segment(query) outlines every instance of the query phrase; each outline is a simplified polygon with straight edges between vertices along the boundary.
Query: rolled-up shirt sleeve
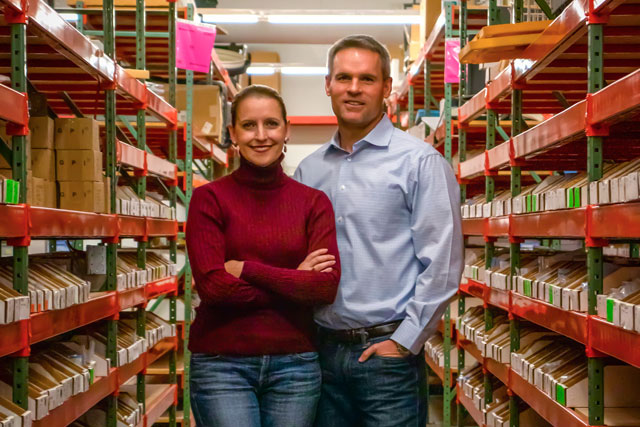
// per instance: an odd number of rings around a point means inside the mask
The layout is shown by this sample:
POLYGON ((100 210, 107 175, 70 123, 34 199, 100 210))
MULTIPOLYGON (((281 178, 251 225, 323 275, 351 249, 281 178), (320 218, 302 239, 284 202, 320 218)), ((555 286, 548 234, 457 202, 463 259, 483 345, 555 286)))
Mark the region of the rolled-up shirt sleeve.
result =
POLYGON ((416 256, 424 266, 424 270, 417 277, 415 291, 406 308, 406 316, 391 338, 415 354, 419 353, 424 343, 434 331, 450 300, 457 291, 463 268, 463 240, 460 207, 460 196, 459 187, 451 167, 441 155, 432 154, 423 157, 417 166, 411 198, 411 234, 416 256))

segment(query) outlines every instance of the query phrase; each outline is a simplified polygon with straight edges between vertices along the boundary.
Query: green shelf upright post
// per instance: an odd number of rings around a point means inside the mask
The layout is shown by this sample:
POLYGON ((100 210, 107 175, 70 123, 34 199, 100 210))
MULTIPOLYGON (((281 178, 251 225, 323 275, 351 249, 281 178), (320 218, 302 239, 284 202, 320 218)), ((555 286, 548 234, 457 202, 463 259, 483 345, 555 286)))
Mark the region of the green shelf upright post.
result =
MULTIPOLYGON (((463 49, 467 42, 468 33, 467 30, 467 0, 460 1, 459 24, 459 28, 460 48, 463 49)), ((466 96, 468 80, 467 65, 460 63, 460 78, 458 98, 458 106, 463 105, 466 96)), ((460 163, 466 160, 466 130, 460 126, 458 128, 458 155, 460 163)), ((456 405, 456 416, 457 426, 462 427, 465 413, 464 406, 458 402, 456 405)), ((459 374, 465 369, 465 350, 459 347, 457 352, 458 356, 457 365, 459 374)), ((458 319, 465 313, 465 297, 463 293, 459 293, 458 300, 458 319)), ((460 184, 461 204, 466 200, 466 185, 460 184)))
MULTIPOLYGON (((144 0, 136 0, 135 28, 136 38, 136 70, 146 70, 146 39, 145 35, 146 23, 146 14, 144 0)), ((137 109, 137 147, 142 150, 146 150, 146 113, 144 109, 137 109)), ((144 338, 146 335, 146 306, 136 308, 136 332, 138 336, 144 338)), ((137 401, 146 407, 145 379, 145 372, 137 373, 137 380, 136 395, 137 401)), ((137 267, 142 270, 146 270, 146 248, 147 242, 140 239, 137 243, 137 267)), ((137 195, 141 200, 145 200, 146 196, 146 176, 143 175, 136 178, 136 191, 137 195)))
MULTIPOLYGON (((595 354, 591 354, 591 349, 587 347, 588 363, 588 412, 590 425, 604 425, 604 359, 595 354)), ((594 93, 603 88, 604 84, 603 59, 603 24, 589 22, 588 27, 588 93, 594 93)), ((597 295, 603 293, 603 249, 594 242, 588 241, 587 263, 588 271, 588 314, 597 315, 597 295)), ((602 136, 587 136, 588 152, 587 163, 588 177, 590 182, 597 181, 602 178, 602 136)))
MULTIPOLYGON (((10 22, 11 42, 11 83, 14 90, 27 94, 26 27, 26 19, 17 19, 10 22)), ((23 408, 27 409, 28 403, 28 377, 29 373, 28 362, 29 348, 27 347, 13 358, 13 383, 12 398, 14 402, 23 408)), ((12 169, 13 179, 20 182, 20 190, 19 199, 20 203, 27 203, 27 173, 28 167, 26 153, 26 135, 13 135, 12 140, 12 169)), ((13 288, 23 295, 28 295, 28 282, 27 278, 29 261, 28 250, 28 241, 22 246, 13 246, 13 288)), ((25 18, 23 14, 20 18, 25 18)))
MULTIPOLYGON (((522 110, 522 89, 512 88, 512 108, 511 112, 512 128, 512 138, 521 133, 524 129, 522 110)), ((511 277, 518 275, 520 266, 520 242, 513 239, 510 243, 510 268, 511 277)), ((520 322, 510 314, 510 352, 517 352, 520 348, 520 322)), ((510 182, 511 196, 516 198, 521 192, 521 166, 511 165, 511 178, 510 182)), ((510 426, 515 427, 519 427, 519 398, 514 394, 510 394, 509 400, 510 418, 510 426)), ((513 23, 520 23, 523 19, 523 0, 514 0, 512 17, 513 23)))
MULTIPOLYGON (((116 167, 117 158, 116 151, 116 126, 115 122, 116 114, 116 87, 115 82, 112 86, 105 89, 105 119, 106 157, 106 176, 110 178, 111 190, 111 212, 115 214, 117 180, 116 167)), ((105 54, 115 61, 115 9, 113 0, 105 0, 103 4, 103 19, 104 37, 103 41, 105 54)), ((106 289, 110 291, 116 291, 117 243, 107 243, 107 278, 106 289)), ((107 342, 106 355, 112 362, 112 366, 115 366, 117 359, 117 319, 108 319, 107 324, 107 342)), ((106 423, 107 427, 117 427, 117 395, 111 395, 107 398, 107 418, 106 423)))
MULTIPOLYGON (((183 426, 189 427, 190 401, 189 395, 190 391, 190 352, 188 348, 188 342, 191 324, 192 282, 192 273, 186 248, 185 253, 186 258, 185 263, 184 286, 184 303, 185 307, 184 320, 184 394, 183 402, 184 418, 183 426)), ((186 70, 186 100, 187 114, 186 135, 185 160, 186 200, 185 207, 188 215, 188 205, 192 195, 193 181, 193 147, 192 143, 193 131, 192 127, 193 109, 193 90, 194 72, 190 70, 186 70)), ((194 20, 194 9, 193 5, 188 5, 187 12, 187 20, 194 20)))
MULTIPOLYGON (((451 310, 450 306, 445 310, 444 317, 444 369, 443 392, 443 424, 447 426, 452 426, 452 417, 451 404, 455 396, 454 390, 451 383, 451 367, 450 352, 452 347, 450 326, 451 310)), ((444 156, 451 165, 453 154, 452 146, 453 142, 452 110, 453 83, 444 83, 445 108, 444 106, 445 139, 444 156)), ((445 15, 445 41, 454 37, 453 31, 454 11, 454 3, 449 1, 444 1, 445 15)))
POLYGON ((415 108, 414 104, 415 88, 413 83, 409 83, 408 101, 408 105, 409 121, 408 128, 410 128, 414 125, 415 119, 415 108))
MULTIPOLYGON (((169 63, 169 68, 168 72, 169 78, 169 104, 176 108, 176 88, 177 80, 176 57, 176 3, 169 0, 168 29, 169 37, 168 41, 169 63)), ((173 163, 177 163, 177 155, 178 151, 177 142, 177 129, 175 128, 169 130, 169 161, 173 163)), ((177 349, 170 350, 169 363, 169 384, 177 384, 177 349)), ((170 296, 169 304, 170 322, 174 326, 177 322, 177 299, 175 294, 170 296)), ((171 262, 177 263, 177 238, 170 240, 170 249, 169 253, 171 262)), ((177 186, 170 186, 170 207, 177 210, 177 186)), ((172 405, 169 409, 169 419, 171 427, 175 427, 177 422, 176 413, 176 405, 172 405)), ((188 412, 186 412, 185 419, 190 417, 188 412)))

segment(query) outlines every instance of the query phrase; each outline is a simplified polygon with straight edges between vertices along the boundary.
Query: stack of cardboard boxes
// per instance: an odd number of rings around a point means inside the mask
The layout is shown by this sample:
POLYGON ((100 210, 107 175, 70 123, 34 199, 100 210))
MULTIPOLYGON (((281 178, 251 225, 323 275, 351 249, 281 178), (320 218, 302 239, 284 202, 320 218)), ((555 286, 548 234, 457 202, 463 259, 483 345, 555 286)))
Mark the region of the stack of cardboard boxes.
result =
POLYGON ((109 181, 102 175, 103 164, 99 139, 100 135, 98 122, 89 118, 68 118, 55 120, 55 146, 56 174, 59 187, 59 208, 63 209, 105 213, 110 211, 109 200, 109 181))
POLYGON ((31 151, 30 156, 33 168, 33 178, 27 182, 27 198, 32 200, 34 205, 52 208, 57 208, 56 174, 54 144, 54 121, 47 117, 32 117, 29 122, 31 137, 31 151))

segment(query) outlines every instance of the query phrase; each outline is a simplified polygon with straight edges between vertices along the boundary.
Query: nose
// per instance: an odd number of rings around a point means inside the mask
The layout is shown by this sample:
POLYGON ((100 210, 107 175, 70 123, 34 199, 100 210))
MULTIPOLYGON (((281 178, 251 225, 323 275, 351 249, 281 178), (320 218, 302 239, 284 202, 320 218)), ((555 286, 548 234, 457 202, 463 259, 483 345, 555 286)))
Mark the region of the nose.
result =
POLYGON ((255 136, 256 138, 256 140, 262 141, 267 139, 267 133, 265 128, 260 122, 257 127, 255 136))
POLYGON ((353 78, 355 79, 352 79, 348 89, 349 94, 356 94, 360 93, 360 88, 359 79, 353 78))

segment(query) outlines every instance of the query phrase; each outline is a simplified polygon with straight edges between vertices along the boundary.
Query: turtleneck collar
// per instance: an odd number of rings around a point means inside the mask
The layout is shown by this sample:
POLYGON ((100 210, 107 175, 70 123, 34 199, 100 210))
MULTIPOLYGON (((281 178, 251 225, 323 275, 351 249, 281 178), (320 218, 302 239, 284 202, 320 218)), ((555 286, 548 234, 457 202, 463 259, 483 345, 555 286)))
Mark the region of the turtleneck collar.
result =
POLYGON ((283 153, 277 160, 270 165, 264 167, 258 166, 250 162, 240 155, 240 167, 231 175, 240 183, 250 187, 266 189, 269 188, 276 188, 282 186, 286 181, 287 176, 283 171, 281 165, 284 155, 283 153))

